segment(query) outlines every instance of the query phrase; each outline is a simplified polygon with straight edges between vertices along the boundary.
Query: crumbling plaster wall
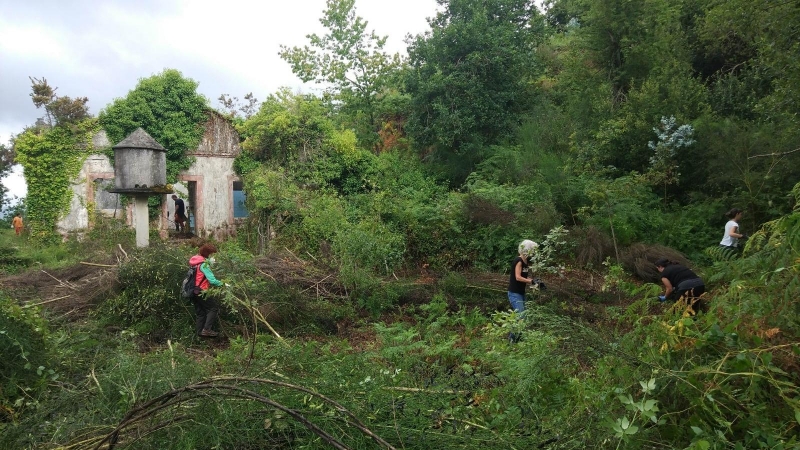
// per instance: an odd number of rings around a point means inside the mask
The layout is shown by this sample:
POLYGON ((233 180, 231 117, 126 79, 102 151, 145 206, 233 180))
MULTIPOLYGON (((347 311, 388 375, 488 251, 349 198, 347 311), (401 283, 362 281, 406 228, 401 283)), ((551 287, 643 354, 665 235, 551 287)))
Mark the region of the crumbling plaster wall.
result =
MULTIPOLYGON (((89 227, 89 219, 88 206, 94 203, 98 187, 93 180, 100 179, 109 180, 114 178, 114 169, 107 156, 100 154, 91 154, 85 160, 76 179, 72 183, 71 188, 73 193, 68 212, 61 217, 57 223, 57 230, 62 234, 78 230, 83 230, 89 227)), ((94 149, 98 151, 103 150, 111 146, 105 131, 101 131, 93 136, 92 144, 94 149)), ((123 214, 124 211, 116 209, 100 209, 101 213, 111 216, 123 214)))
MULTIPOLYGON (((233 233, 232 193, 232 184, 236 176, 233 167, 234 158, 227 156, 205 156, 197 158, 190 168, 179 175, 179 180, 184 184, 192 181, 196 183, 195 204, 191 212, 195 219, 195 226, 199 235, 212 235, 220 239, 228 236, 233 233)), ((174 204, 169 197, 168 207, 172 210, 170 216, 174 217, 174 204)))

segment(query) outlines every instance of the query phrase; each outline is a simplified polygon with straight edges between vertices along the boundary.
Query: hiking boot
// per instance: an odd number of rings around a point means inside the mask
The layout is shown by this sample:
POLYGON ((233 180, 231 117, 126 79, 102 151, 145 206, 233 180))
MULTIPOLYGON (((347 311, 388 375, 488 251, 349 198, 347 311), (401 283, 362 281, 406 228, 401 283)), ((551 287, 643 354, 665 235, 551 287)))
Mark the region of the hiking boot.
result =
POLYGON ((205 329, 200 332, 199 336, 204 337, 216 337, 220 334, 218 332, 211 330, 205 330, 205 329))

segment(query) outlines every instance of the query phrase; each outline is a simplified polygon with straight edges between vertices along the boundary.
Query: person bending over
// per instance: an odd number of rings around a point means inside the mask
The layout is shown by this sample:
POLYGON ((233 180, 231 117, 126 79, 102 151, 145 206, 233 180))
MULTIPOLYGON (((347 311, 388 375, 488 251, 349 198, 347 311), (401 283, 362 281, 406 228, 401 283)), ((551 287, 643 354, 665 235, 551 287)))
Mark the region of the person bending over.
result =
POLYGON ((665 291, 663 295, 659 296, 659 300, 663 302, 669 300, 677 301, 683 297, 687 297, 687 303, 694 305, 696 310, 703 310, 704 306, 700 298, 705 291, 704 281, 690 269, 682 265, 664 258, 662 258, 655 262, 655 266, 660 273, 662 283, 665 287, 665 291))

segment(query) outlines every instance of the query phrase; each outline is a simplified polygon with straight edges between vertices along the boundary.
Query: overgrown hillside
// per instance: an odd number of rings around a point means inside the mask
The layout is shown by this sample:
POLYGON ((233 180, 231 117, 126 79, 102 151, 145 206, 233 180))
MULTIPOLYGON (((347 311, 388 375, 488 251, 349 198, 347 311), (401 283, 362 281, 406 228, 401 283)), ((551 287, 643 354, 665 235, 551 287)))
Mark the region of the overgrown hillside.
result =
POLYGON ((60 241, 54 222, 68 204, 70 176, 86 153, 85 137, 100 126, 117 134, 140 127, 174 142, 167 155, 171 176, 191 162, 185 150, 196 144, 197 120, 211 106, 195 91, 198 83, 171 69, 141 80, 133 91, 91 119, 83 96, 73 100, 34 78, 32 99, 47 111, 51 124, 27 128, 1 156, 16 155, 40 186, 21 207, 29 234, 0 233, 0 448, 112 449, 267 448, 476 448, 799 449, 800 259, 800 114, 800 4, 795 1, 737 0, 551 0, 541 9, 528 0, 442 0, 428 32, 408 37, 408 58, 386 52, 385 42, 356 12, 354 0, 329 0, 321 14, 323 30, 302 47, 280 47, 280 54, 300 79, 325 86, 319 95, 283 89, 239 107, 225 94, 221 104, 242 138, 234 166, 244 188, 249 216, 233 238, 219 243, 215 271, 229 286, 214 289, 222 299, 221 338, 196 338, 193 307, 177 294, 187 263, 205 239, 153 239, 150 249, 134 249, 132 231, 92 214, 92 228, 60 241), (691 267, 706 283, 703 312, 684 302, 660 304, 661 279, 653 263, 663 256, 691 267), (547 288, 528 291, 525 314, 511 313, 506 293, 510 265, 523 238, 539 242, 534 271, 547 288), (730 208, 744 209, 737 231, 742 247, 732 250, 719 247, 730 208))
MULTIPOLYGON (((194 336, 192 310, 177 294, 186 261, 200 241, 172 243, 146 250, 131 249, 132 236, 42 248, 26 246, 7 232, 2 236, 13 257, 4 260, 2 321, 0 327, 3 349, 3 446, 7 448, 329 448, 480 448, 488 445, 512 448, 794 448, 797 437, 798 332, 796 310, 800 215, 799 211, 769 223, 751 238, 744 258, 718 262, 703 271, 710 286, 708 312, 697 315, 684 303, 664 305, 656 301, 657 285, 629 277, 616 263, 597 271, 577 268, 569 237, 563 237, 563 247, 541 272, 547 288, 530 292, 524 318, 509 312, 504 290, 508 274, 484 272, 430 272, 427 268, 375 279, 377 293, 353 293, 343 281, 345 270, 308 255, 305 259, 284 248, 259 257, 242 250, 236 242, 222 243, 217 270, 232 287, 224 288, 223 338, 203 340, 194 336), (69 250, 63 267, 40 265, 49 255, 69 250), (509 342, 509 331, 523 336, 520 342, 509 342)), ((629 252, 666 251, 634 247, 629 252)))

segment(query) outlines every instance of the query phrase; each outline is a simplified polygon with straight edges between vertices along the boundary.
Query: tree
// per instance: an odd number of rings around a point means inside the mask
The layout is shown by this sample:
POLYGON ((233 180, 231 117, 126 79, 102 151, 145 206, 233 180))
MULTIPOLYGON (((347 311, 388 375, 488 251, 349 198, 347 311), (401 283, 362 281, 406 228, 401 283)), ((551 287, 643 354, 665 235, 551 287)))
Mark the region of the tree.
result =
POLYGON ((87 104, 88 102, 88 97, 80 97, 73 99, 67 96, 61 97, 56 94, 57 88, 50 87, 45 78, 40 79, 33 77, 29 77, 32 84, 32 91, 30 95, 34 104, 38 108, 44 107, 46 113, 47 123, 51 127, 56 125, 73 124, 90 117, 87 104))
POLYGON ((250 92, 243 97, 244 103, 237 97, 226 94, 221 94, 218 100, 219 103, 231 118, 238 119, 240 112, 244 120, 248 119, 256 113, 258 108, 258 99, 250 92))
POLYGON ((204 132, 202 125, 206 120, 209 109, 207 99, 197 92, 198 83, 190 78, 184 78, 180 72, 174 69, 166 69, 162 73, 139 80, 136 87, 123 98, 118 98, 99 113, 99 122, 106 131, 112 143, 119 142, 140 126, 166 149, 168 183, 175 181, 178 173, 188 168, 192 161, 185 153, 197 147, 204 132))
POLYGON ((445 8, 429 21, 432 30, 411 39, 409 43, 410 68, 405 79, 406 88, 411 97, 411 110, 407 127, 409 134, 422 149, 432 148, 438 151, 457 155, 462 159, 481 145, 496 143, 510 134, 530 105, 532 90, 529 82, 537 70, 536 44, 543 35, 543 23, 533 1, 523 0, 492 0, 481 2, 466 0, 438 0, 438 4, 445 8))
MULTIPOLYGON (((14 163, 14 154, 13 147, 6 146, 5 144, 0 144, 0 179, 4 178, 10 171, 14 163)), ((5 197, 8 189, 4 184, 0 183, 0 210, 6 209, 5 208, 7 200, 5 197)))
POLYGON ((302 48, 281 46, 280 56, 291 65, 293 71, 303 82, 327 83, 331 85, 330 92, 340 106, 340 111, 350 117, 357 130, 360 139, 371 146, 375 144, 381 123, 376 104, 376 97, 384 92, 401 63, 399 55, 390 55, 383 50, 388 37, 379 37, 374 30, 367 33, 367 22, 356 15, 355 0, 327 0, 327 6, 320 21, 328 31, 324 36, 313 34, 307 36, 311 43, 302 48))
POLYGON ((55 229, 56 223, 60 216, 69 210, 72 193, 71 184, 77 176, 85 158, 92 149, 91 138, 98 129, 97 121, 89 116, 85 106, 88 101, 85 97, 72 100, 68 97, 59 97, 55 95, 56 88, 50 87, 44 79, 40 80, 31 77, 32 85, 31 97, 36 107, 44 107, 48 115, 48 123, 43 126, 30 126, 14 138, 13 145, 16 161, 23 166, 28 189, 26 201, 27 219, 31 237, 37 240, 45 240, 56 239, 55 229))
POLYGON ((258 112, 239 127, 244 140, 242 147, 255 161, 272 162, 284 165, 291 161, 299 159, 305 160, 319 153, 323 145, 333 132, 334 128, 321 101, 311 96, 296 94, 284 88, 266 99, 258 112))

